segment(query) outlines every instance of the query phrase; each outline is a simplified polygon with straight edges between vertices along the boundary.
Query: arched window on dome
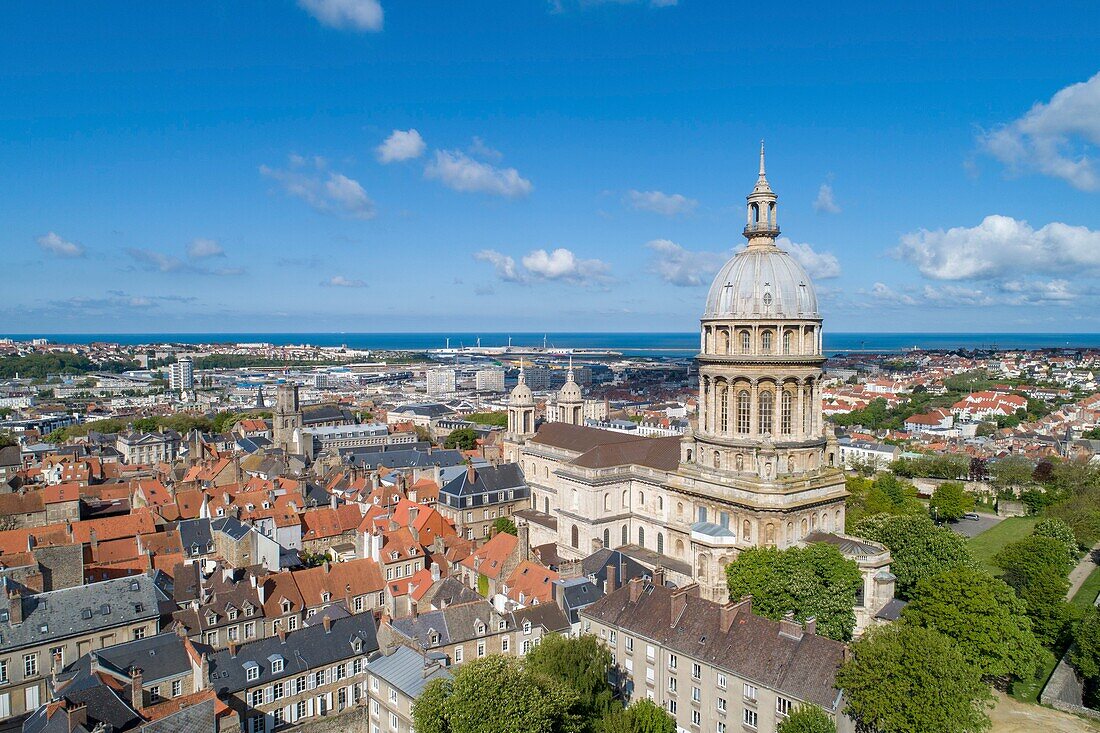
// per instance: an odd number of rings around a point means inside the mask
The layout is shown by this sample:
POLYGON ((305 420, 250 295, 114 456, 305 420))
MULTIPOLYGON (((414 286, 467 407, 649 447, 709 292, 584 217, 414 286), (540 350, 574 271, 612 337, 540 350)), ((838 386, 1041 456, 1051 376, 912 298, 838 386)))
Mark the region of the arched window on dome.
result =
POLYGON ((628 504, 628 490, 623 489, 621 499, 621 503, 623 509, 627 508, 628 504))
POLYGON ((771 391, 764 391, 760 393, 759 402, 759 433, 762 435, 767 434, 771 434, 773 430, 773 418, 774 396, 771 391))
POLYGON ((610 502, 610 493, 605 493, 603 497, 603 505, 604 511, 611 511, 610 502))
POLYGON ((790 435, 792 432, 792 395, 790 391, 784 390, 781 397, 780 430, 783 435, 790 435))
POLYGON ((621 545, 626 545, 628 542, 628 527, 624 524, 621 529, 621 545))
POLYGON ((741 434, 748 434, 750 431, 750 395, 748 390, 742 390, 738 393, 737 402, 737 431, 741 434))
POLYGON ((721 455, 719 451, 715 451, 713 455, 713 467, 717 469, 717 468, 721 468, 721 455))
POLYGON ((764 330, 761 339, 762 353, 771 353, 772 347, 772 332, 769 330, 764 330))
POLYGON ((609 529, 604 529, 603 534, 603 543, 605 548, 610 548, 610 533, 609 529))
POLYGON ((656 550, 658 554, 664 554, 664 539, 663 534, 659 532, 656 538, 656 550))
POLYGON ((785 331, 783 335, 783 352, 786 356, 791 354, 791 349, 792 333, 789 331, 785 331))
POLYGON ((638 546, 645 548, 645 533, 643 527, 638 527, 638 546))
POLYGON ((716 350, 718 354, 729 354, 729 328, 720 328, 717 332, 717 348, 716 350))
POLYGON ((579 547, 579 528, 575 525, 571 525, 571 545, 574 549, 579 547))
POLYGON ((751 521, 747 519, 743 521, 742 536, 742 540, 751 540, 751 521))
POLYGON ((685 547, 684 542, 680 539, 676 539, 675 552, 677 557, 683 557, 685 552, 685 547))
POLYGON ((760 212, 759 205, 755 202, 750 205, 750 223, 754 224, 759 223, 760 219, 760 212))
POLYGON ((751 336, 748 330, 742 330, 740 333, 741 354, 751 354, 751 336))

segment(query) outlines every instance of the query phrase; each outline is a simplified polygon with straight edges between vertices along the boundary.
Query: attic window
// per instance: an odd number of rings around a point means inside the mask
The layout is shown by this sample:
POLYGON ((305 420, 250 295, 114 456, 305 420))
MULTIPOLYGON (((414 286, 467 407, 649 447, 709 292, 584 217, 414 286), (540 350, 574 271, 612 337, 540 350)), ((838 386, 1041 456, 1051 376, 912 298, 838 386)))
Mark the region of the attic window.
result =
POLYGON ((110 605, 108 604, 102 604, 100 608, 100 612, 104 615, 108 615, 110 612, 110 605))
POLYGON ((322 595, 322 602, 326 603, 330 601, 332 595, 328 592, 323 592, 322 595))
POLYGON ((362 651, 362 641, 358 639, 353 640, 353 650, 358 653, 362 651))
POLYGON ((281 604, 282 612, 286 613, 290 612, 291 608, 291 604, 289 600, 284 599, 281 604))
POLYGON ((40 633, 44 634, 48 633, 48 625, 43 623, 40 627, 40 633))
POLYGON ((141 613, 144 611, 144 607, 142 603, 137 603, 133 605, 136 613, 141 613))
POLYGON ((140 588, 140 583, 136 580, 131 580, 129 584, 130 591, 138 591, 140 588))
POLYGON ((81 611, 81 617, 86 620, 91 619, 93 615, 92 608, 83 608, 81 611))

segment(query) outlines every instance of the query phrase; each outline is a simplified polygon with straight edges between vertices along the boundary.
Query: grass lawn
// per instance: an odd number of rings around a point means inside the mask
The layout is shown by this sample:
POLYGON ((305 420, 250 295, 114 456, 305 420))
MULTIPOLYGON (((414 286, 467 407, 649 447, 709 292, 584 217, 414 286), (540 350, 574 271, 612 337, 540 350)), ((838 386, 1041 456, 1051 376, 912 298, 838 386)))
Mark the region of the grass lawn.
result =
POLYGON ((1100 566, 1092 570, 1070 602, 1074 606, 1085 609, 1093 605, 1098 595, 1100 595, 1100 566))
POLYGON ((1001 571, 992 562, 993 556, 1006 545, 1030 535, 1034 527, 1039 521, 1039 517, 1012 517, 1006 519, 973 538, 968 543, 974 558, 993 574, 999 576, 1001 571))

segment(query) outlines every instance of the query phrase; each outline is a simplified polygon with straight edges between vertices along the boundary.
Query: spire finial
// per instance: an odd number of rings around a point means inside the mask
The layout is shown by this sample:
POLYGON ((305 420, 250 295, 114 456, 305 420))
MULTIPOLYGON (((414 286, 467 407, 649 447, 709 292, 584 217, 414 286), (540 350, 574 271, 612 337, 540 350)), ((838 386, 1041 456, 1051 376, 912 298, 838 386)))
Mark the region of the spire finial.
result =
POLYGON ((519 367, 518 384, 525 384, 524 364, 524 360, 521 355, 519 367))
POLYGON ((760 153, 760 164, 759 173, 760 177, 765 177, 765 154, 764 141, 762 138, 761 142, 760 153))
POLYGON ((573 356, 574 355, 570 354, 569 359, 569 364, 568 373, 567 377, 568 381, 574 381, 573 360, 573 356))

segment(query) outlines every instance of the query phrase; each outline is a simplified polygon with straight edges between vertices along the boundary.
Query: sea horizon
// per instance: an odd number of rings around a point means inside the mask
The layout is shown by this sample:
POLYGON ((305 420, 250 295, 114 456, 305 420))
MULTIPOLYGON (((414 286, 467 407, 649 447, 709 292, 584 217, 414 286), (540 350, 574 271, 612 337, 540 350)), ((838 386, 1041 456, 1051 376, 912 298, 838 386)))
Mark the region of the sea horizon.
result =
MULTIPOLYGON (((125 345, 268 343, 274 346, 303 345, 351 348, 369 350, 401 350, 420 351, 443 348, 482 346, 542 347, 561 349, 607 349, 621 352, 626 356, 660 355, 669 357, 692 355, 698 350, 699 332, 604 331, 547 333, 537 332, 410 332, 186 332, 84 333, 50 333, 2 334, 3 338, 21 341, 43 338, 58 344, 116 343, 125 345)), ((1100 348, 1100 333, 889 332, 826 332, 824 336, 825 351, 830 354, 853 352, 902 352, 910 350, 1100 348)))

